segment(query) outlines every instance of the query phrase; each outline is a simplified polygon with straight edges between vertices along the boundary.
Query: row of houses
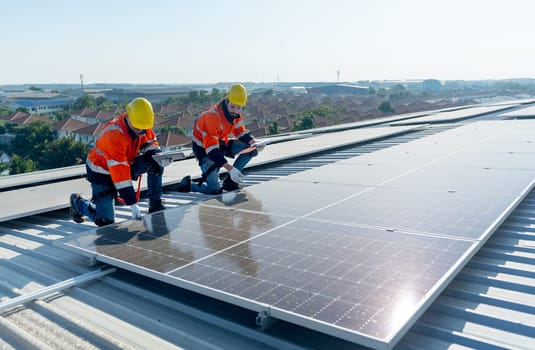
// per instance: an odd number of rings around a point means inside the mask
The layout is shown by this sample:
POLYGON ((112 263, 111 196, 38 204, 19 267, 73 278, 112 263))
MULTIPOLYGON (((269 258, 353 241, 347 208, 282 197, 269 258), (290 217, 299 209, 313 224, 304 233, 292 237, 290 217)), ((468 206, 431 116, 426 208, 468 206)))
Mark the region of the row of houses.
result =
MULTIPOLYGON (((69 118, 61 121, 55 121, 45 116, 41 115, 32 114, 25 112, 15 112, 1 119, 1 124, 11 123, 19 125, 25 125, 37 120, 43 121, 50 125, 55 132, 57 137, 65 137, 72 136, 76 141, 80 141, 89 144, 93 144, 107 122, 122 112, 120 110, 112 111, 85 109, 73 112, 69 118)), ((160 144, 165 151, 176 150, 189 147, 191 143, 191 137, 167 130, 173 126, 189 126, 190 132, 193 121, 193 117, 189 116, 177 116, 170 118, 164 118, 156 116, 156 121, 154 129, 160 144)))
MULTIPOLYGON (((276 121, 278 129, 281 133, 292 131, 296 122, 300 122, 303 113, 312 112, 315 126, 320 127, 372 119, 391 115, 394 113, 381 111, 378 107, 385 99, 374 95, 357 96, 351 95, 337 95, 311 94, 303 95, 288 94, 268 95, 252 95, 243 113, 244 120, 247 127, 256 138, 268 135, 269 126, 276 121), (333 113, 328 118, 316 112, 326 105, 333 113)), ((56 131, 57 137, 72 136, 77 140, 88 144, 92 144, 106 123, 124 111, 121 107, 111 110, 95 110, 87 108, 71 112, 69 118, 61 121, 55 121, 44 115, 22 112, 15 112, 1 119, 2 124, 8 122, 21 125, 30 123, 34 120, 42 120, 49 124, 56 131)), ((176 150, 189 147, 191 143, 190 137, 195 117, 205 109, 206 105, 186 103, 180 104, 154 104, 155 118, 154 130, 158 137, 162 146, 166 150, 176 150), (181 134, 171 131, 177 127, 185 130, 186 135, 181 134)), ((445 100, 437 101, 432 103, 419 100, 391 102, 396 114, 410 113, 419 111, 451 107, 455 103, 445 100)))

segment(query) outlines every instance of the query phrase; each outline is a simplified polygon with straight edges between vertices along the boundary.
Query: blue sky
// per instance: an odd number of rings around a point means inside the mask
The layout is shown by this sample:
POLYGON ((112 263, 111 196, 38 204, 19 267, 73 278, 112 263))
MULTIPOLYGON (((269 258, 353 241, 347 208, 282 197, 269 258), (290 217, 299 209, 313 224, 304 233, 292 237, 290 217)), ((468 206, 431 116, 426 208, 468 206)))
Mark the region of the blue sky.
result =
POLYGON ((534 22, 535 2, 531 0, 309 0, 206 0, 176 1, 98 0, 86 1, 56 0, 19 0, 2 2, 1 10, 2 54, 0 60, 0 84, 23 83, 77 83, 82 72, 86 83, 174 83, 257 82, 336 81, 339 70, 341 81, 404 79, 503 79, 535 76, 534 22))

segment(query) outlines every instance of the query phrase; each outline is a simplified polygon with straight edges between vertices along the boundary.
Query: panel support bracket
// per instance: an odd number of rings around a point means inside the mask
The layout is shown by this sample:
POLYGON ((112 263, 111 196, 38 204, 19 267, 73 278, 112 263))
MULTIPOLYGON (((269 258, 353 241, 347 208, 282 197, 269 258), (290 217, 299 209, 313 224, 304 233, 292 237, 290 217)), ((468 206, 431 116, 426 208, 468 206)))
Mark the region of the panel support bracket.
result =
POLYGON ((89 265, 90 267, 94 267, 98 262, 96 258, 96 255, 93 255, 89 257, 89 265))
POLYGON ((256 317, 256 324, 261 329, 259 330, 264 331, 277 321, 277 319, 270 316, 267 310, 263 310, 265 311, 260 311, 256 317))

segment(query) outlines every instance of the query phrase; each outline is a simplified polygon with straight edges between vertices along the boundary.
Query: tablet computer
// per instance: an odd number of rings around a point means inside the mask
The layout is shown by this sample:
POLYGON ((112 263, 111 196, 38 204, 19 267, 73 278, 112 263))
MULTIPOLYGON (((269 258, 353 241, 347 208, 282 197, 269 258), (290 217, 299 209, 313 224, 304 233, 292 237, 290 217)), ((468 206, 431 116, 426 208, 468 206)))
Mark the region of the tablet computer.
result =
POLYGON ((157 153, 152 156, 154 160, 156 160, 161 166, 163 161, 164 162, 168 164, 178 160, 181 160, 186 158, 184 152, 180 151, 166 151, 168 152, 163 152, 157 153))

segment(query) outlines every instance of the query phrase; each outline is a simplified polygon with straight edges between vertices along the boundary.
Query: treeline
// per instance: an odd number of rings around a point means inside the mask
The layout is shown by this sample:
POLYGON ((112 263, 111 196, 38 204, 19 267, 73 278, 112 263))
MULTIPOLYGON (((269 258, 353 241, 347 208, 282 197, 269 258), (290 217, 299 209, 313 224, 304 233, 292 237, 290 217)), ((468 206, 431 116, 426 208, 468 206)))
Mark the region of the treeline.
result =
POLYGON ((25 125, 8 125, 8 128, 4 128, 0 129, 0 135, 7 131, 14 135, 14 137, 9 144, 4 144, 0 145, 0 151, 9 155, 11 159, 8 163, 0 163, 0 171, 8 170, 10 175, 69 166, 83 164, 85 160, 88 150, 88 145, 81 141, 77 141, 72 137, 67 137, 55 138, 55 132, 50 125, 43 121, 37 120, 25 125))

